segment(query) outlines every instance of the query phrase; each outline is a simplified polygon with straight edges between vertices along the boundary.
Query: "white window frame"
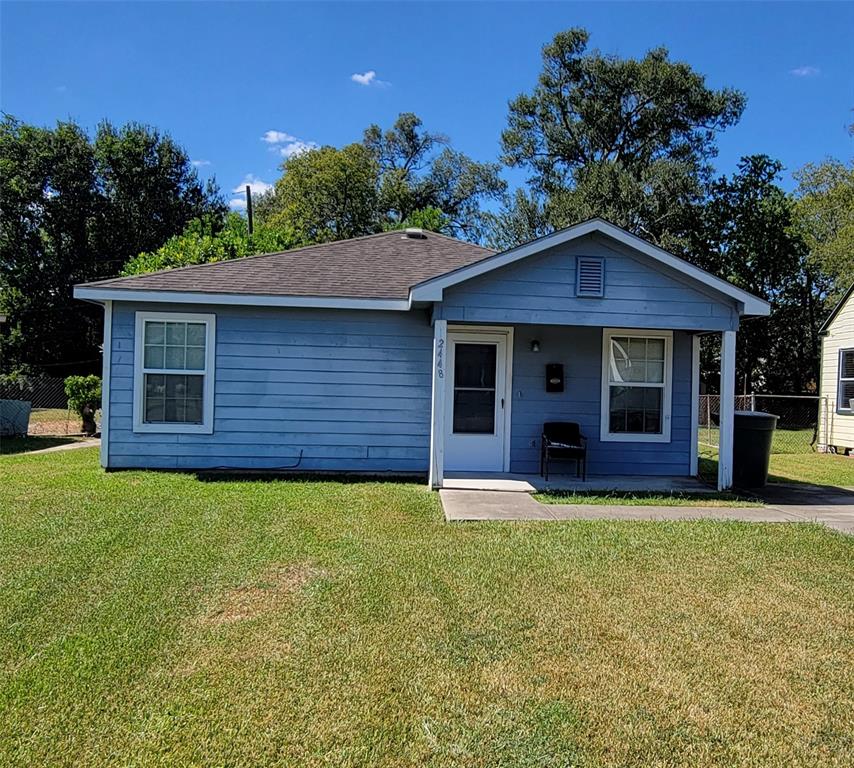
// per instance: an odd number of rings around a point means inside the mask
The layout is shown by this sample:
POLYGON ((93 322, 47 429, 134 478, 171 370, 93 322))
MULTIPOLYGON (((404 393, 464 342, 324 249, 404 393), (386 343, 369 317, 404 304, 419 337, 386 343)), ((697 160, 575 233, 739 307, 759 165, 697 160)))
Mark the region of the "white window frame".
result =
MULTIPOLYGON (((600 415, 600 442, 667 443, 671 442, 672 371, 673 363, 673 332, 642 329, 622 329, 604 328, 603 332, 601 378, 600 415), (611 339, 616 336, 626 336, 639 338, 664 340, 664 373, 662 405, 662 433, 610 433, 610 390, 609 371, 611 339)), ((639 386, 643 387, 656 386, 646 383, 624 384, 618 386, 639 386)))
POLYGON ((133 415, 133 431, 141 433, 196 434, 212 434, 214 425, 215 357, 216 319, 215 314, 206 314, 175 312, 141 312, 135 312, 133 415), (204 323, 206 327, 205 368, 201 371, 162 369, 146 369, 144 365, 144 326, 147 321, 171 322, 204 323), (200 375, 204 376, 202 413, 203 419, 201 424, 176 423, 145 423, 144 418, 144 377, 146 373, 155 373, 171 375, 200 375))
POLYGON ((854 378, 848 377, 843 377, 843 363, 845 354, 848 353, 854 354, 854 348, 848 347, 846 348, 840 348, 839 353, 837 381, 837 406, 836 410, 839 415, 849 416, 854 415, 854 410, 851 409, 847 403, 843 401, 843 383, 854 382, 854 378))

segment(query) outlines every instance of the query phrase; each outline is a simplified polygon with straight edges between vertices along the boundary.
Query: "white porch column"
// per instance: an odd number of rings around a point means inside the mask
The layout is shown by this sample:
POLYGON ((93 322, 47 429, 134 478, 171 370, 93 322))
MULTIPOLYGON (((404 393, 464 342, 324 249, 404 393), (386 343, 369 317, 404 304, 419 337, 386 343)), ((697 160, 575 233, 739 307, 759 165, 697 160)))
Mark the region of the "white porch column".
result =
POLYGON ((733 435, 735 400, 735 363, 736 331, 724 331, 722 335, 721 354, 719 442, 718 490, 731 489, 733 477, 733 435))
POLYGON ((109 467, 109 433, 111 377, 112 330, 113 310, 113 300, 105 300, 104 305, 104 326, 102 356, 103 365, 102 376, 101 434, 100 453, 100 462, 102 467, 106 469, 109 467))
POLYGON ((445 395, 446 386, 445 377, 445 359, 447 344, 447 321, 438 319, 434 321, 434 342, 433 349, 430 454, 429 485, 434 489, 442 487, 444 471, 444 441, 445 395))
POLYGON ((692 403, 690 412, 691 422, 691 434, 690 465, 689 469, 691 477, 696 477, 698 473, 699 414, 700 368, 700 336, 696 334, 690 338, 692 343, 691 370, 691 391, 692 403))

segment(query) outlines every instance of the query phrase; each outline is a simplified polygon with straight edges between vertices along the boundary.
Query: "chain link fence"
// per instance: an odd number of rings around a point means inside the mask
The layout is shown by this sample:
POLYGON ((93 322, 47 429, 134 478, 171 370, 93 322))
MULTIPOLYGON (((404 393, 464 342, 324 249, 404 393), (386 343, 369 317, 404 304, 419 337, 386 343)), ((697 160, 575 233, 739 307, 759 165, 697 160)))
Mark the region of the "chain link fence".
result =
MULTIPOLYGON (((772 445, 772 453, 808 453, 816 450, 817 430, 820 415, 823 411, 822 398, 818 396, 804 395, 753 394, 735 396, 735 410, 758 411, 775 414, 779 417, 772 445)), ((720 414, 720 395, 701 395, 699 405, 699 443, 701 448, 717 449, 718 445, 720 414)))
MULTIPOLYGON (((4 419, 19 419, 25 402, 31 404, 27 431, 28 435, 55 436, 81 434, 81 419, 77 414, 69 409, 63 378, 41 376, 39 377, 24 377, 10 381, 0 381, 0 400, 9 402, 4 407, 2 413, 4 419)), ((10 427, 10 431, 17 433, 20 429, 10 427)))

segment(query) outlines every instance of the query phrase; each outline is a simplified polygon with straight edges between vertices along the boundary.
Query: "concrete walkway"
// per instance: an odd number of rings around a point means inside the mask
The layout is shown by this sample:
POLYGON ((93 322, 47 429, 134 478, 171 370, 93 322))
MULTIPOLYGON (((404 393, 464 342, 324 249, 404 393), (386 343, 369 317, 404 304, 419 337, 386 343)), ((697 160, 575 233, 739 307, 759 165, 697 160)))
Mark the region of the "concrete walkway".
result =
POLYGON ((601 520, 652 521, 714 519, 761 523, 792 522, 804 523, 817 522, 844 533, 854 535, 854 495, 843 490, 813 495, 811 503, 802 503, 803 499, 770 504, 763 507, 710 507, 566 504, 549 505, 541 504, 528 493, 442 489, 440 495, 447 521, 461 521, 511 520, 520 521, 549 520, 601 520))
POLYGON ((92 447, 100 445, 100 439, 96 438, 91 438, 67 443, 37 450, 24 452, 21 454, 32 455, 57 452, 92 447))

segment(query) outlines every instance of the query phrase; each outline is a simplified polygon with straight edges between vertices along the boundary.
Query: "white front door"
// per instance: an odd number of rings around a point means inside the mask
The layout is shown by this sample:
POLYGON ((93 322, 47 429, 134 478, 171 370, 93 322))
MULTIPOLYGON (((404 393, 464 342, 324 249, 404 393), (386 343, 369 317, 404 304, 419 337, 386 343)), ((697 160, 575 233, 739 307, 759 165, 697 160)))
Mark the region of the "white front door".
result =
POLYGON ((505 468, 505 443, 509 410, 508 332, 449 331, 448 336, 448 368, 446 400, 444 468, 449 471, 502 472, 505 468))

